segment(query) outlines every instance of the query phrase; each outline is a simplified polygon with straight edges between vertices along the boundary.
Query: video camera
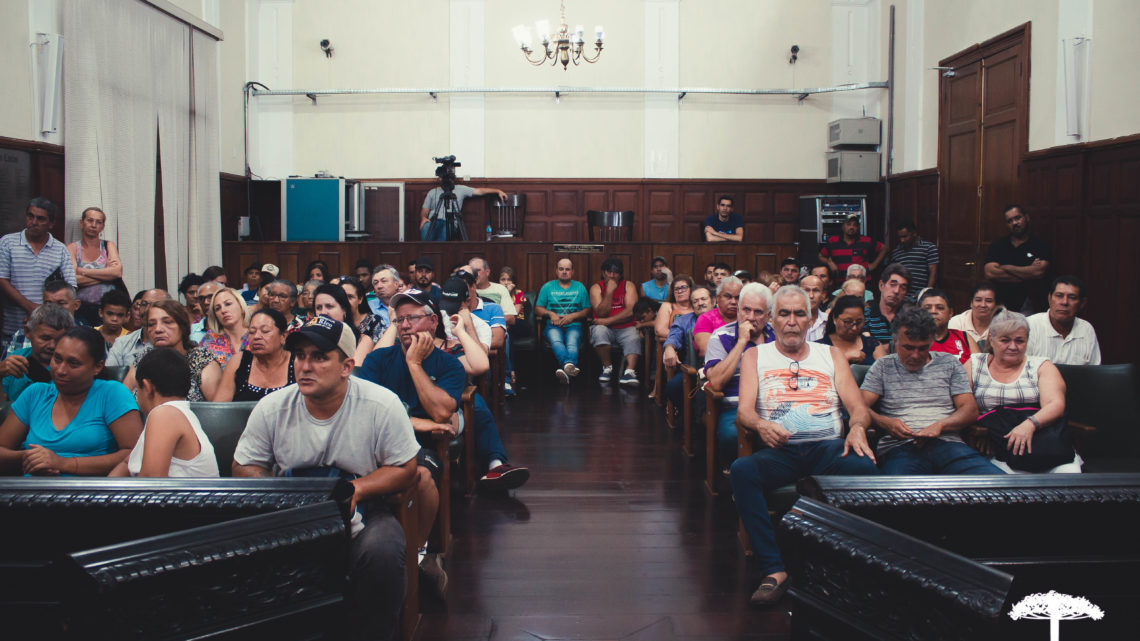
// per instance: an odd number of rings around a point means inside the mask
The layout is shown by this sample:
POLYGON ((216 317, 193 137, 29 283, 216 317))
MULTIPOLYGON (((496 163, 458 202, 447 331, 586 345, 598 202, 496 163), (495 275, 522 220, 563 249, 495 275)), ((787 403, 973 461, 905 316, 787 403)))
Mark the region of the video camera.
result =
POLYGON ((440 165, 435 171, 435 175, 440 179, 442 189, 444 193, 449 194, 453 193, 456 179, 455 168, 461 166, 461 163, 456 161, 456 157, 453 155, 442 157, 433 157, 433 161, 440 165))

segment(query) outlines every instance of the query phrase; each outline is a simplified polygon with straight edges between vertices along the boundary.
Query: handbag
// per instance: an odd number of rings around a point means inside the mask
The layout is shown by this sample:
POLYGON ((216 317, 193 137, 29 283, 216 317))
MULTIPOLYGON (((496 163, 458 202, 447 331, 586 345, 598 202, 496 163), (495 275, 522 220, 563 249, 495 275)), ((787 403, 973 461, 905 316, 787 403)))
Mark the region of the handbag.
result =
POLYGON ((1035 407, 1014 407, 1002 406, 980 415, 976 423, 986 428, 997 458, 1016 470, 1028 472, 1042 472, 1072 461, 1075 455, 1071 431, 1064 416, 1047 425, 1043 425, 1034 432, 1031 442, 1031 452, 1016 455, 1009 450, 1006 436, 1016 427, 1041 408, 1035 407))

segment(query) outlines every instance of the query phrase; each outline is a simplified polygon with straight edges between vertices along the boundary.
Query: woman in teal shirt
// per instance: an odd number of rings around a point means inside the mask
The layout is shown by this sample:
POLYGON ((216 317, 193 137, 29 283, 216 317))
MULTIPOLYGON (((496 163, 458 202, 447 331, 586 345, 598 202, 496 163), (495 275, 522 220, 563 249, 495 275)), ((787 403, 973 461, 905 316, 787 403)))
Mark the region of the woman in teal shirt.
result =
POLYGON ((0 427, 0 474, 105 476, 130 453, 142 430, 141 416, 131 393, 119 382, 95 379, 104 364, 105 342, 94 329, 75 326, 58 341, 51 363, 52 383, 33 383, 12 405, 9 415, 0 427))

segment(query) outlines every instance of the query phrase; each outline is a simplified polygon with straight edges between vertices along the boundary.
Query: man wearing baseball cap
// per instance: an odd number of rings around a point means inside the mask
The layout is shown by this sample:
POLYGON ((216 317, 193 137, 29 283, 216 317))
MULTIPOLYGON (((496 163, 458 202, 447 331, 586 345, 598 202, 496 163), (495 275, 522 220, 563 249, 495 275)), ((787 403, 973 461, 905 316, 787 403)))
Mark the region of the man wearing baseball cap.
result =
MULTIPOLYGON (((457 357, 436 347, 434 342, 438 331, 439 313, 425 293, 419 290, 409 290, 393 296, 392 303, 395 314, 393 324, 397 329, 399 343, 390 347, 377 348, 366 359, 358 375, 394 391, 405 404, 417 430, 430 432, 433 424, 441 430, 458 411, 467 376, 462 364, 457 357)), ((506 490, 517 488, 529 479, 529 470, 508 465, 497 435, 497 427, 484 403, 476 401, 476 447, 490 471, 480 480, 481 489, 506 490)))
POLYGON ((428 294, 431 300, 438 309, 440 302, 441 287, 433 282, 434 274, 434 263, 430 258, 423 256, 416 259, 414 273, 415 277, 411 285, 413 287, 428 294))
POLYGON ((845 274, 849 265, 856 264, 864 266, 871 273, 880 266, 886 255, 887 248, 882 242, 874 241, 869 237, 860 235, 861 214, 853 213, 847 217, 842 227, 843 232, 842 236, 831 236, 820 250, 819 259, 829 267, 833 273, 845 274))
POLYGON ((356 490, 352 498, 354 521, 350 551, 351 595, 347 612, 354 637, 386 639, 392 637, 406 589, 405 542, 402 529, 383 497, 403 491, 417 481, 417 455, 420 449, 399 398, 390 391, 352 376, 356 339, 349 325, 318 315, 287 338, 285 347, 293 353, 296 383, 265 396, 253 410, 234 453, 233 477, 308 476, 339 476, 348 480, 356 490))

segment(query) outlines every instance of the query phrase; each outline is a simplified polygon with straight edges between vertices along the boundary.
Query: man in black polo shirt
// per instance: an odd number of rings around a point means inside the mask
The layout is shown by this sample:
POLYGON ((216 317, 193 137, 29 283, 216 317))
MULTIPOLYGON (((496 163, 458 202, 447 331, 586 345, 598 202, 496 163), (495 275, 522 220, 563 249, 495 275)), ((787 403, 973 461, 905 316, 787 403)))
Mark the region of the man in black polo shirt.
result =
POLYGON ((881 343, 890 345, 893 337, 891 329, 891 325, 897 313, 903 306, 908 289, 910 278, 908 270, 900 262, 886 266, 881 275, 879 285, 879 294, 877 298, 871 301, 866 314, 865 330, 881 343))
POLYGON ((985 278, 994 283, 999 304, 1004 305, 1007 309, 1029 315, 1042 310, 1041 304, 1045 297, 1042 287, 1052 259, 1051 248, 1042 240, 1028 233, 1030 217, 1023 212, 1019 205, 1008 205, 1003 212, 1003 217, 1010 234, 991 243, 986 255, 984 267, 985 278))

